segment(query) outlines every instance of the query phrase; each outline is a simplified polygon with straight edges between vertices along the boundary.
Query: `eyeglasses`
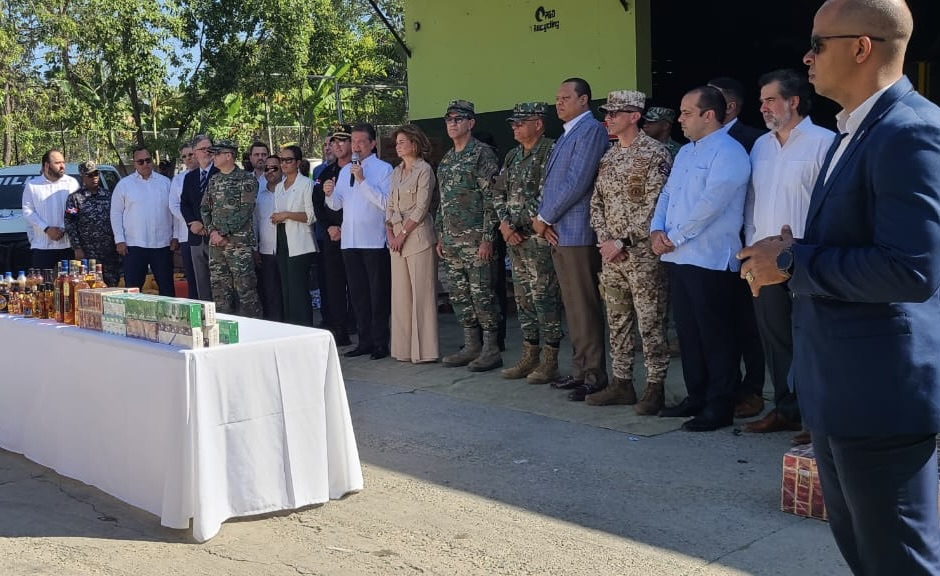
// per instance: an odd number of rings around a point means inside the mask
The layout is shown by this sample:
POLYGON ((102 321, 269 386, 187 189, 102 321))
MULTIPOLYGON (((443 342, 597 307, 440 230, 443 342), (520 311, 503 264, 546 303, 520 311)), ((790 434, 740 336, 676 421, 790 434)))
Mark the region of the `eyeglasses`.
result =
POLYGON ((461 116, 451 116, 444 119, 446 124, 459 124, 469 119, 461 116))
POLYGON ((269 172, 273 172, 280 171, 280 167, 276 166, 268 166, 264 168, 264 172, 268 173, 269 172))
POLYGON ((210 150, 211 146, 207 146, 203 147, 193 148, 194 152, 205 152, 210 150))
POLYGON ((539 118, 527 118, 520 120, 514 120, 510 121, 510 125, 514 128, 521 127, 527 123, 535 121, 539 118))
POLYGON ((883 42, 887 41, 885 38, 863 34, 854 34, 850 35, 831 35, 823 36, 815 35, 811 36, 810 45, 810 51, 814 54, 818 55, 821 51, 825 40, 836 39, 857 39, 865 37, 869 38, 872 41, 883 42))
POLYGON ((282 163, 288 163, 293 162, 299 160, 299 158, 291 157, 281 157, 279 158, 282 163))
POLYGON ((143 158, 135 160, 134 159, 135 164, 140 165, 144 165, 149 164, 153 161, 151 157, 146 157, 148 158, 143 158))

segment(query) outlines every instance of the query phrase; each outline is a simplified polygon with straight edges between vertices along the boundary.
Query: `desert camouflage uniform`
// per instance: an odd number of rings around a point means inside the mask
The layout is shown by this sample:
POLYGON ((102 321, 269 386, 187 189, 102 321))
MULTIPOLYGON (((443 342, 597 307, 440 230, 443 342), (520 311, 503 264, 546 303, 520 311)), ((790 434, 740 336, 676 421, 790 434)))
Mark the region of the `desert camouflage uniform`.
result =
POLYGON ((110 219, 111 192, 99 186, 97 192, 93 193, 83 187, 68 196, 65 207, 65 227, 72 249, 82 249, 86 259, 94 259, 102 265, 104 282, 109 286, 117 286, 120 280, 121 258, 117 251, 110 219))
POLYGON ((259 185, 252 173, 236 169, 227 174, 217 173, 209 180, 201 206, 201 215, 206 229, 210 232, 216 230, 229 241, 226 247, 209 246, 209 269, 213 297, 218 311, 226 313, 237 313, 243 316, 261 318, 261 310, 257 289, 257 281, 252 253, 256 246, 256 238, 253 228, 253 214, 259 185))
POLYGON ((635 141, 625 149, 616 144, 602 157, 591 203, 591 225, 597 234, 599 243, 613 239, 624 239, 626 259, 616 263, 604 262, 600 278, 601 290, 605 299, 610 338, 613 374, 618 378, 632 380, 635 353, 634 320, 638 320, 648 382, 664 382, 669 360, 669 353, 666 337, 667 288, 665 274, 659 259, 652 251, 649 236, 650 224, 658 197, 671 169, 672 159, 666 147, 641 131, 635 141))
POLYGON ((508 222, 513 229, 526 238, 519 245, 507 247, 512 265, 514 292, 519 320, 524 339, 531 343, 540 343, 540 332, 544 336, 543 343, 557 344, 562 339, 561 322, 561 306, 559 286, 551 255, 551 245, 533 232, 531 220, 537 215, 541 197, 541 188, 546 163, 555 140, 543 136, 527 154, 520 145, 510 151, 505 158, 501 171, 494 184, 493 198, 497 217, 500 222, 508 222))
POLYGON ((491 181, 499 169, 495 154, 491 148, 472 137, 460 153, 451 148, 442 159, 437 172, 440 191, 440 212, 436 222, 438 236, 444 248, 444 265, 450 285, 450 299, 460 324, 464 328, 482 327, 485 332, 497 331, 500 315, 493 288, 493 268, 491 262, 480 260, 476 253, 483 241, 494 241, 495 213, 493 205, 491 181))

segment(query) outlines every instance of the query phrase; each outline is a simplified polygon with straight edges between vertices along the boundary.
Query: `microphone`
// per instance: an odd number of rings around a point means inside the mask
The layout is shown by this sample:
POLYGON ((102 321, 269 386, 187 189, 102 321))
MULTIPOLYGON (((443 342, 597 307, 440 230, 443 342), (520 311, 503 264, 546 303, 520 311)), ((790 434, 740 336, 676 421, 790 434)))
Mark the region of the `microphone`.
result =
MULTIPOLYGON (((351 159, 351 165, 360 165, 360 160, 359 156, 357 153, 353 153, 351 159)), ((349 183, 350 187, 353 187, 355 183, 355 177, 351 172, 350 177, 350 181, 349 183)))

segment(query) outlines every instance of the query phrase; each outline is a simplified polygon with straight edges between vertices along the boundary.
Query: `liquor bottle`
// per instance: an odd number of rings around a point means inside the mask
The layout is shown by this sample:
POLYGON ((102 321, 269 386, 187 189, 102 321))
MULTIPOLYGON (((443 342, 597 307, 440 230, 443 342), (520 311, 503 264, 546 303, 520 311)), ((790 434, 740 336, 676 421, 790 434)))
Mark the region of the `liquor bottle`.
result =
POLYGON ((34 318, 35 300, 35 285, 33 285, 21 295, 21 313, 24 318, 34 318))
POLYGON ((74 279, 71 288, 72 305, 73 315, 76 315, 78 308, 78 294, 79 290, 87 289, 91 287, 86 280, 86 271, 83 265, 77 262, 78 266, 78 273, 74 275, 74 279))
POLYGON ((58 272, 53 284, 54 298, 53 318, 60 323, 64 322, 63 311, 64 311, 62 294, 63 286, 68 269, 66 260, 58 263, 58 272))
POLYGON ((72 284, 75 279, 72 273, 72 268, 73 262, 69 262, 66 274, 63 279, 61 291, 60 295, 61 299, 61 306, 63 318, 63 323, 73 325, 75 324, 75 315, 74 302, 72 294, 72 284))
POLYGON ((7 313, 8 305, 8 301, 9 287, 6 280, 5 276, 0 277, 0 314, 4 314, 7 313))
POLYGON ((8 306, 8 312, 13 315, 21 315, 21 302, 20 298, 21 294, 20 284, 17 280, 13 279, 11 274, 11 277, 8 306))
POLYGON ((55 320, 55 312, 56 306, 54 282, 49 282, 45 284, 44 300, 45 300, 44 312, 45 314, 44 318, 55 320))
POLYGON ((24 270, 20 270, 18 275, 16 281, 19 286, 19 290, 22 292, 26 292, 27 282, 27 278, 24 270))
POLYGON ((108 287, 103 280, 103 268, 102 264, 96 264, 94 278, 94 280, 92 284, 92 288, 104 288, 108 287))
POLYGON ((6 272, 4 282, 7 287, 7 313, 12 315, 16 314, 16 305, 15 301, 16 297, 15 289, 15 281, 11 272, 6 272))

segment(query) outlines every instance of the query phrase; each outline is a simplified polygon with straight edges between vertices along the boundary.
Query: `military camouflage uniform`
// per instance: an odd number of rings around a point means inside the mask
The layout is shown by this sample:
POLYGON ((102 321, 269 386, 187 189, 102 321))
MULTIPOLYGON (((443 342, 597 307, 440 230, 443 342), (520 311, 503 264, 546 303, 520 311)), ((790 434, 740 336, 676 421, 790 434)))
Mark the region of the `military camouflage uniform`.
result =
POLYGON ((661 383, 665 380, 669 359, 666 331, 667 286, 664 271, 658 257, 652 251, 649 236, 650 224, 658 197, 671 169, 672 159, 664 145, 640 131, 633 143, 625 149, 616 144, 602 157, 591 203, 591 225, 597 234, 599 243, 614 239, 624 240, 626 259, 617 263, 604 262, 600 278, 601 288, 606 305, 614 377, 632 381, 635 352, 634 329, 634 313, 638 321, 648 381, 661 383))
MULTIPOLYGON (((666 107, 650 107, 644 114, 644 119, 648 122, 668 121, 670 124, 674 124, 676 119, 676 114, 674 110, 666 107)), ((673 160, 674 160, 682 145, 669 137, 667 142, 663 143, 669 152, 673 160)))
POLYGON ((681 148, 683 146, 677 142, 670 137, 666 143, 664 144, 671 156, 673 161, 681 148))
POLYGON ((110 219, 111 192, 99 186, 98 190, 94 193, 83 187, 68 196, 65 207, 65 229, 73 249, 81 249, 87 259, 94 259, 102 265, 104 282, 109 286, 117 286, 120 280, 121 258, 117 251, 110 219))
POLYGON ((557 344, 562 339, 561 322, 561 306, 559 286, 552 259, 550 243, 533 232, 531 220, 537 215, 541 197, 541 188, 545 166, 555 140, 543 136, 527 154, 521 145, 514 148, 507 154, 499 175, 494 184, 493 197, 497 217, 500 222, 508 222, 513 229, 526 238, 519 245, 507 247, 512 265, 514 292, 519 320, 524 338, 528 343, 539 343, 542 334, 544 343, 557 344))
POLYGON ((440 190, 440 213, 436 221, 437 233, 445 251, 444 266, 449 280, 451 301, 460 324, 464 328, 480 327, 486 332, 497 332, 500 315, 493 288, 493 273, 491 262, 480 260, 477 254, 481 242, 494 241, 495 213, 493 205, 491 181, 499 169, 495 154, 490 147, 471 137, 464 149, 458 153, 452 148, 444 155, 437 172, 440 190))
POLYGON ((204 225, 209 232, 218 231, 229 243, 224 247, 209 246, 209 270, 213 297, 218 311, 226 313, 238 313, 243 316, 261 318, 261 310, 257 289, 257 281, 252 253, 256 246, 256 238, 253 227, 253 214, 259 186, 258 181, 252 174, 236 168, 228 174, 216 173, 209 181, 201 206, 201 213, 204 225))

